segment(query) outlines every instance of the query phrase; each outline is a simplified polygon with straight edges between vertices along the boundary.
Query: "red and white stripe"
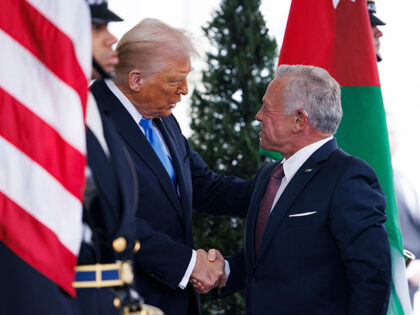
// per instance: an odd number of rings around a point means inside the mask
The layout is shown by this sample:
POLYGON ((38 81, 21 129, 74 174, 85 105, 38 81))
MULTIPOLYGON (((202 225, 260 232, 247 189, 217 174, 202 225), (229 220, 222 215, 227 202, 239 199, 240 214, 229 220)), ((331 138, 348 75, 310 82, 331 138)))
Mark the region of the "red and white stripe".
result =
POLYGON ((84 173, 86 162, 85 123, 88 84, 91 68, 91 31, 89 10, 84 0, 3 0, 0 12, 0 44, 2 51, 0 64, 0 240, 29 264, 73 295, 72 283, 82 236, 82 199, 85 180, 84 173))

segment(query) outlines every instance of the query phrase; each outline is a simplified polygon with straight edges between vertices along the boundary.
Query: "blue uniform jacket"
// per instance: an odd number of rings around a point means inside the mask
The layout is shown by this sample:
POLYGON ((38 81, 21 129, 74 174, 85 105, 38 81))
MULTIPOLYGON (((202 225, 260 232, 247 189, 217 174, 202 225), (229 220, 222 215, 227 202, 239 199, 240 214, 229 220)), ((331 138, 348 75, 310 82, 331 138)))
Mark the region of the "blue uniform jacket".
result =
MULTIPOLYGON (((99 263, 106 264, 129 260, 133 260, 133 249, 135 242, 135 210, 137 206, 138 183, 133 163, 127 150, 109 118, 101 114, 104 136, 109 152, 108 157, 92 130, 87 127, 87 151, 88 165, 92 174, 94 190, 91 197, 85 193, 84 210, 84 222, 90 226, 93 233, 91 243, 83 242, 78 261, 79 266, 99 263), (120 252, 116 252, 112 246, 113 241, 120 237, 124 238, 127 242, 126 248, 120 252)), ((113 303, 115 295, 110 288, 85 288, 77 290, 77 299, 83 315, 104 315, 119 314, 113 303)))

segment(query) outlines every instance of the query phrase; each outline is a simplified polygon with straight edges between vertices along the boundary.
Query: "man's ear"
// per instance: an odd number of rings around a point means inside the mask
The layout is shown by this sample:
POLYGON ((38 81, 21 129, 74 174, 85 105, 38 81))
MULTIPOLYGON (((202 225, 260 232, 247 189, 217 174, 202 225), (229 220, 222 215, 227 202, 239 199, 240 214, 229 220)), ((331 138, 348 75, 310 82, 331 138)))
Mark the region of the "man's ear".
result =
POLYGON ((128 85, 131 90, 135 92, 139 92, 141 88, 143 81, 142 83, 143 76, 139 69, 133 69, 135 70, 131 70, 128 75, 128 85))
POLYGON ((306 111, 302 109, 298 109, 295 114, 295 118, 294 131, 300 131, 305 126, 308 121, 308 115, 306 111))

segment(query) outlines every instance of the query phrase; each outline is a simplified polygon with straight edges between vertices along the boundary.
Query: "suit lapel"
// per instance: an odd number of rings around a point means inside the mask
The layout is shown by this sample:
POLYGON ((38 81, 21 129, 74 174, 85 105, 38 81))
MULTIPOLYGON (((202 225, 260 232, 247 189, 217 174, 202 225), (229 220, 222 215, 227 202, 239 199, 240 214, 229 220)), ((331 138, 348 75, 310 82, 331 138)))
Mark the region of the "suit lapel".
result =
MULTIPOLYGON (((98 105, 113 121, 119 133, 129 146, 136 152, 138 156, 149 168, 159 181, 163 190, 167 195, 182 218, 184 216, 176 193, 171 182, 170 178, 161 162, 148 141, 131 116, 113 93, 109 89, 103 81, 96 81, 92 87, 92 91, 98 99, 98 105)), ((140 182, 141 181, 146 179, 139 178, 140 182)))
POLYGON ((288 212, 292 204, 296 199, 309 181, 318 171, 319 167, 310 163, 305 163, 295 174, 290 182, 287 186, 277 203, 273 209, 268 221, 264 234, 261 245, 259 256, 257 260, 262 257, 277 229, 288 212), (312 168, 312 170, 309 174, 302 171, 307 168, 312 168))
POLYGON ((128 151, 119 136, 113 125, 107 122, 110 118, 103 115, 102 120, 106 129, 108 146, 112 155, 113 170, 118 170, 115 175, 117 177, 120 189, 120 193, 122 201, 122 205, 118 210, 119 215, 120 213, 121 222, 118 226, 118 231, 116 231, 115 235, 124 235, 127 231, 127 227, 131 222, 137 208, 138 196, 138 184, 134 166, 128 151))
POLYGON ((161 119, 155 119, 156 123, 161 133, 168 148, 170 153, 173 166, 174 167, 177 180, 177 184, 179 189, 180 195, 179 199, 181 202, 183 209, 189 209, 188 202, 184 197, 187 195, 186 190, 186 183, 183 168, 184 162, 182 159, 183 157, 175 141, 175 136, 171 133, 171 129, 166 126, 165 119, 159 120, 161 119))
MULTIPOLYGON (((311 155, 299 169, 287 186, 274 208, 269 218, 263 237, 259 254, 257 261, 263 257, 265 251, 268 247, 277 229, 290 209, 291 206, 310 180, 313 177, 317 174, 320 168, 318 163, 328 158, 330 154, 338 148, 335 139, 332 139, 325 144, 311 155), (311 169, 311 172, 305 172, 306 169, 311 169)), ((258 200, 261 201, 262 195, 258 200)), ((266 184, 265 182, 264 191, 266 184)))
POLYGON ((88 126, 87 131, 87 141, 88 155, 87 153, 88 163, 89 167, 91 168, 92 174, 95 180, 95 184, 100 190, 104 192, 102 195, 111 208, 115 210, 118 208, 118 190, 114 183, 115 183, 114 172, 108 172, 111 166, 111 162, 103 150, 97 139, 93 133, 88 126))

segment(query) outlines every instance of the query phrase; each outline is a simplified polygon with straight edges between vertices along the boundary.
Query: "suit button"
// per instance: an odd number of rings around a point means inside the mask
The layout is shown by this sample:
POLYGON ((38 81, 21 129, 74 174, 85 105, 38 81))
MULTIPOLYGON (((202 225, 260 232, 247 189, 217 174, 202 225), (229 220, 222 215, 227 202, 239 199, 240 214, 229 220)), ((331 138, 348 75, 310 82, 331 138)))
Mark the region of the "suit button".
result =
POLYGON ((123 237, 119 237, 115 239, 112 244, 113 248, 116 252, 122 252, 126 249, 127 245, 127 242, 125 238, 123 237))
POLYGON ((139 240, 136 240, 133 248, 133 253, 137 253, 140 249, 141 245, 139 240))

